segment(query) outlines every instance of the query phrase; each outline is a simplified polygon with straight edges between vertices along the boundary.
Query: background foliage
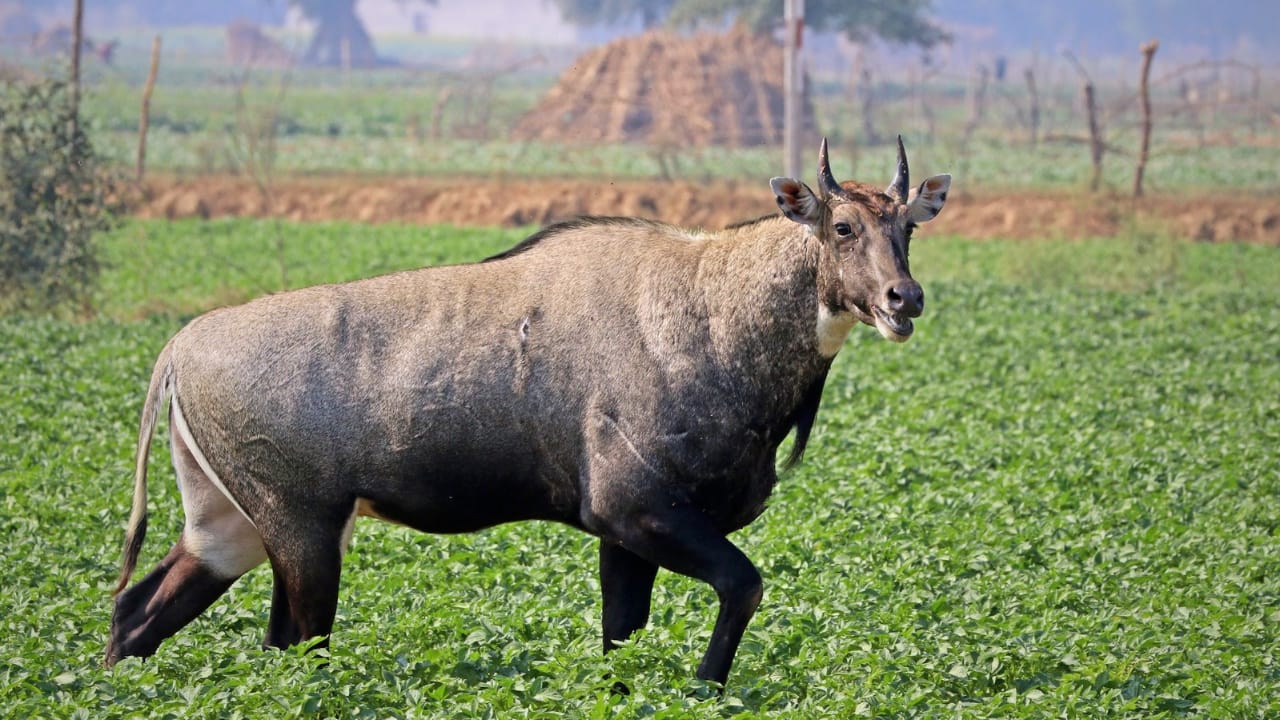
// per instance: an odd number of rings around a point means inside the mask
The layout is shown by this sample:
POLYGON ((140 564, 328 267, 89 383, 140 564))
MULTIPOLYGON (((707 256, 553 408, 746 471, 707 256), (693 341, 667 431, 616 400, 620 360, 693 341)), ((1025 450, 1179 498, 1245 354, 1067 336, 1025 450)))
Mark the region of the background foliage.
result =
MULTIPOLYGON (((876 39, 927 48, 945 40, 948 36, 929 15, 932 0, 861 0, 855 3, 844 0, 807 0, 805 7, 805 25, 814 30, 840 33, 851 41, 864 42, 876 39)), ((760 32, 770 32, 781 27, 783 20, 783 3, 773 0, 677 0, 671 8, 669 23, 679 26, 699 21, 721 22, 727 19, 744 23, 760 32)))
POLYGON ((109 171, 101 165, 69 102, 67 85, 57 79, 26 82, 6 82, 0 90, 0 311, 45 311, 62 308, 84 309, 100 269, 93 234, 111 227, 115 181, 109 171))

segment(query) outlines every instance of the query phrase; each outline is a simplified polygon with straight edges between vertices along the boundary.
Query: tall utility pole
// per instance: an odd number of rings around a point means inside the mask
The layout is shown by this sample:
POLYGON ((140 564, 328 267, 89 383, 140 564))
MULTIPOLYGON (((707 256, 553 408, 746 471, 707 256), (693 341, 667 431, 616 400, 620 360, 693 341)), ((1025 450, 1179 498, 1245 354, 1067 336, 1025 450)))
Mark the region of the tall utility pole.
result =
POLYGON ((800 178, 802 171, 800 140, 801 134, 801 115, 803 83, 799 54, 802 47, 804 16, 804 0, 784 0, 785 39, 784 62, 784 122, 783 126, 784 166, 788 177, 800 178))

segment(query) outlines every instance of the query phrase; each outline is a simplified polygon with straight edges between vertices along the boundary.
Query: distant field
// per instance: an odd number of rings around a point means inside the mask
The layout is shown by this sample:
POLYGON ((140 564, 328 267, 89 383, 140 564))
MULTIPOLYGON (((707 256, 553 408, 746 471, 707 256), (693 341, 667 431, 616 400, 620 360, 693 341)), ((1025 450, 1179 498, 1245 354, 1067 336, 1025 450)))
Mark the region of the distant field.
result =
MULTIPOLYGON (((769 177, 780 173, 780 149, 768 147, 736 148, 626 144, 600 146, 508 140, 507 128, 536 102, 551 80, 522 84, 509 80, 495 86, 492 109, 482 137, 467 137, 460 101, 451 101, 442 117, 443 136, 431 136, 432 115, 440 80, 424 77, 414 82, 392 86, 352 86, 257 87, 247 96, 246 113, 237 118, 234 110, 236 90, 231 82, 160 88, 154 99, 147 161, 153 169, 191 173, 239 171, 247 166, 251 129, 268 107, 278 113, 272 167, 279 172, 308 173, 365 172, 393 174, 539 177, 589 176, 615 178, 726 178, 769 177)), ((1092 172, 1087 146, 1066 142, 1043 143, 1033 150, 995 130, 979 134, 967 146, 957 138, 958 126, 944 125, 936 138, 913 128, 918 119, 907 116, 882 128, 891 139, 895 131, 904 133, 913 167, 947 167, 975 188, 1086 188, 1092 172)), ((1146 180, 1151 190, 1232 189, 1246 194, 1280 191, 1280 143, 1199 144, 1183 133, 1170 137, 1158 128, 1146 180)), ((888 143, 865 147, 852 129, 860 121, 849 103, 835 97, 818 100, 819 125, 832 140, 833 162, 851 168, 849 177, 891 176, 895 154, 888 143)), ((127 166, 136 154, 137 89, 116 84, 91 93, 86 101, 100 151, 127 166)), ((1128 189, 1132 182, 1137 136, 1129 129, 1114 140, 1125 153, 1105 156, 1103 182, 1106 187, 1128 189)))
MULTIPOLYGON (((559 71, 572 63, 578 51, 569 47, 495 46, 455 39, 398 37, 379 40, 386 52, 406 60, 406 67, 364 71, 239 69, 226 63, 221 31, 211 28, 169 30, 159 83, 152 101, 148 164, 156 170, 186 173, 237 172, 265 163, 276 173, 372 172, 389 174, 542 177, 582 176, 626 179, 770 177, 780 171, 781 147, 705 147, 673 137, 659 143, 599 146, 512 140, 510 129, 554 85, 559 71)), ((1040 134, 1049 139, 1032 148, 1027 138, 1028 99, 1021 83, 993 84, 970 138, 966 69, 952 68, 923 87, 911 87, 908 67, 877 74, 871 124, 879 138, 871 143, 864 130, 862 93, 843 71, 817 74, 811 87, 818 132, 831 138, 834 159, 860 177, 877 177, 893 169, 892 137, 904 134, 914 166, 948 167, 972 188, 1086 188, 1091 174, 1085 122, 1075 75, 1043 75, 1040 134)), ((1152 190, 1230 189, 1264 195, 1280 191, 1280 146, 1272 112, 1277 89, 1269 78, 1260 86, 1257 101, 1240 96, 1239 77, 1226 72, 1221 89, 1229 103, 1194 108, 1181 100, 1174 80, 1157 85, 1155 127, 1147 183, 1152 190)), ((115 66, 88 65, 84 108, 100 151, 123 165, 132 166, 150 35, 127 35, 115 66)), ((1118 65, 1098 78, 1102 128, 1109 149, 1104 159, 1104 186, 1128 190, 1140 142, 1132 69, 1118 65)), ((1157 59, 1158 74, 1172 72, 1157 59)))
MULTIPOLYGON (((663 572, 659 577, 652 624, 634 643, 605 659, 598 658, 598 591, 593 541, 556 525, 524 524, 458 537, 427 536, 363 520, 347 562, 330 665, 309 654, 259 651, 270 595, 270 574, 259 568, 147 662, 126 661, 110 672, 99 667, 126 514, 137 416, 154 355, 182 321, 204 308, 277 289, 434 263, 475 260, 517 241, 519 231, 255 222, 130 222, 104 241, 113 265, 104 280, 100 319, 79 323, 12 318, 0 320, 0 418, 0 517, 8 578, 0 598, 0 689, 12 717, 457 717, 675 718, 766 717, 1273 717, 1280 714, 1280 333, 1280 253, 1262 246, 1178 244, 1154 236, 1079 243, 968 241, 936 237, 913 247, 912 268, 928 292, 929 309, 908 346, 891 345, 867 330, 856 331, 836 363, 806 462, 784 477, 765 516, 735 536, 766 578, 765 602, 747 633, 723 701, 691 677, 714 620, 715 596, 707 587, 663 572), (612 696, 610 675, 628 678, 631 697, 612 696)), ((152 524, 142 563, 149 568, 177 535, 182 516, 163 444, 152 458, 152 524)))
MULTIPOLYGON (((645 145, 577 145, 561 143, 455 139, 417 142, 405 137, 365 136, 326 137, 318 134, 301 134, 278 139, 275 171, 291 173, 378 173, 400 175, 490 177, 596 177, 608 179, 662 178, 664 161, 671 177, 697 179, 767 178, 783 172, 777 148, 686 148, 661 154, 645 145)), ((1044 147, 1035 153, 987 140, 962 151, 948 140, 930 141, 906 135, 912 168, 947 168, 973 188, 996 189, 1087 188, 1091 170, 1086 148, 1060 144, 1044 147)), ((1280 145, 1272 149, 1244 146, 1171 150, 1150 159, 1145 185, 1152 191, 1189 191, 1205 189, 1263 195, 1280 191, 1280 145)), ((147 155, 152 169, 194 174, 243 171, 227 132, 175 133, 161 129, 152 134, 147 155)), ((858 148, 833 144, 833 162, 849 169, 847 177, 887 182, 893 173, 894 149, 888 145, 858 148)), ((136 132, 99 133, 99 151, 125 165, 136 151, 136 132)), ((1104 164, 1103 187, 1127 192, 1133 182, 1133 164, 1130 158, 1112 158, 1104 164)))

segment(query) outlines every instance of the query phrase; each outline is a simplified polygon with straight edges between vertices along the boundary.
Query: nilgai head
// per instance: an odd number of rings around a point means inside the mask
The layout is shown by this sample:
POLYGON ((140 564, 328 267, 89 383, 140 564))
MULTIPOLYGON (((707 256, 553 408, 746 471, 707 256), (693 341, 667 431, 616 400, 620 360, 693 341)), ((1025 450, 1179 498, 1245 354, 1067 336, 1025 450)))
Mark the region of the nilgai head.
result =
POLYGON ((897 173, 884 191, 860 182, 836 182, 829 167, 826 139, 822 141, 819 157, 817 192, 794 178, 774 178, 769 182, 784 216, 809 228, 829 252, 819 273, 820 312, 874 326, 884 338, 904 343, 914 331, 912 319, 923 314, 925 293, 909 272, 908 249, 914 227, 935 217, 944 205, 952 176, 945 174, 931 176, 914 189, 910 187, 908 165, 902 141, 899 135, 897 173))

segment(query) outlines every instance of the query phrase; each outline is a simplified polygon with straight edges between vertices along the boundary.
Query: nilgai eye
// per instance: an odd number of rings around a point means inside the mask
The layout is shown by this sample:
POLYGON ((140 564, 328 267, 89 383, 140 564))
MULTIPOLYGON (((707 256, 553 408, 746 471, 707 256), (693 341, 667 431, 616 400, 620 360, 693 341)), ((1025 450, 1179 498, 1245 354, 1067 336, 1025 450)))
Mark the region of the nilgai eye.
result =
POLYGON ((848 223, 841 222, 835 224, 834 228, 839 236, 844 237, 851 235, 853 231, 851 225, 848 223))

